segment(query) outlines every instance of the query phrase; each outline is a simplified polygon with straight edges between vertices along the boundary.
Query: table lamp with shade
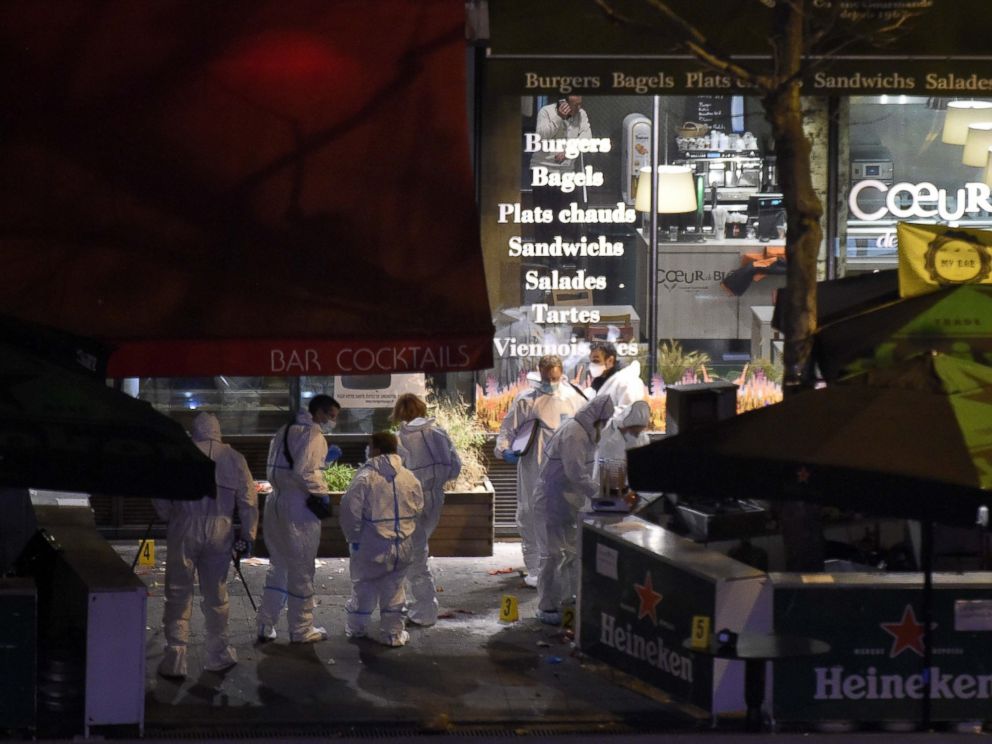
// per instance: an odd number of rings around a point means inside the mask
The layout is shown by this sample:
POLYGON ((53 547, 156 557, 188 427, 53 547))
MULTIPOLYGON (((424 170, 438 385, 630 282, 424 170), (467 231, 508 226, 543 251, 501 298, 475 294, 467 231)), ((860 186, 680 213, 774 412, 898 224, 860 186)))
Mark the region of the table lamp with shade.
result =
MULTIPOLYGON (((696 183, 691 167, 685 166, 660 165, 658 169, 658 189, 657 210, 658 214, 683 214, 697 211, 696 183)), ((650 213, 652 200, 652 172, 650 167, 640 168, 635 198, 635 210, 645 213, 650 213)), ((673 239, 678 240, 676 226, 676 233, 673 239)))
POLYGON ((949 102, 942 132, 942 143, 964 145, 966 142, 969 124, 992 121, 992 102, 986 101, 958 100, 949 102))
POLYGON ((984 122, 975 123, 968 125, 968 132, 962 156, 962 164, 984 168, 987 163, 988 148, 992 145, 992 120, 984 122))

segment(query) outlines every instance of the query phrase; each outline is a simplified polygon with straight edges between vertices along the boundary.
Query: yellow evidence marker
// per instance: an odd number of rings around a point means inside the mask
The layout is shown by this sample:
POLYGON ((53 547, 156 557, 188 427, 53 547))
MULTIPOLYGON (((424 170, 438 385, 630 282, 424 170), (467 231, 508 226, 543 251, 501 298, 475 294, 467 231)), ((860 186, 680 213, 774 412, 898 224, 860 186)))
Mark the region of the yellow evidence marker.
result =
POLYGON ((519 620, 518 601, 516 595, 503 595, 501 599, 499 617, 499 622, 514 622, 519 620))
POLYGON ((155 545, 154 540, 143 540, 139 545, 139 550, 138 565, 145 566, 155 566, 155 545))
POLYGON ((690 644, 692 648, 700 649, 704 649, 709 646, 710 638, 710 628, 711 620, 709 616, 693 616, 691 626, 691 640, 690 644))
POLYGON ((575 609, 573 606, 565 606, 562 610, 562 627, 566 629, 574 629, 575 609))

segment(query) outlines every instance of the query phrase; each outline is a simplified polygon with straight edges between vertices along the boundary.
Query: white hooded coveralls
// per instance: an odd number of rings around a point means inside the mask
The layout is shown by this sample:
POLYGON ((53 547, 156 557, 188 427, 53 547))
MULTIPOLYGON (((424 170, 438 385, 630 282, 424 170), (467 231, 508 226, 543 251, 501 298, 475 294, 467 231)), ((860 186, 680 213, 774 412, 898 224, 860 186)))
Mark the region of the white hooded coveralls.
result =
POLYGON ((638 361, 632 361, 607 378, 599 390, 592 394, 597 395, 609 395, 614 403, 614 418, 619 419, 633 402, 645 400, 646 394, 646 387, 640 377, 640 366, 638 361))
POLYGON ((237 662, 237 654, 228 642, 229 597, 227 587, 228 569, 232 559, 233 531, 233 516, 236 506, 241 523, 240 533, 243 538, 254 540, 258 523, 257 498, 255 484, 244 457, 222 441, 219 422, 213 414, 202 412, 193 420, 192 437, 198 448, 215 462, 216 496, 190 501, 152 500, 158 516, 168 523, 164 613, 163 620, 167 647, 158 671, 167 676, 185 676, 187 672, 187 648, 194 590, 194 576, 198 577, 206 634, 206 670, 220 670, 237 662))
POLYGON ((647 427, 650 423, 650 408, 644 400, 635 401, 624 410, 614 415, 602 430, 596 454, 596 465, 594 471, 594 478, 599 484, 600 480, 599 472, 604 463, 611 461, 620 461, 625 462, 627 450, 636 447, 643 446, 651 442, 647 433, 643 431, 635 436, 625 436, 621 429, 631 427, 647 427))
POLYGON ((305 505, 309 494, 329 495, 323 472, 328 449, 325 438, 309 412, 304 410, 297 414, 293 423, 279 429, 270 443, 267 465, 267 476, 273 490, 265 500, 263 537, 271 560, 257 617, 259 627, 274 628, 284 607, 287 607, 287 622, 291 641, 304 641, 312 633, 315 606, 313 581, 322 523, 305 505), (285 453, 284 441, 288 443, 293 466, 285 453))
POLYGON ((563 380, 555 393, 544 393, 535 388, 524 392, 518 396, 504 418, 495 444, 494 453, 496 457, 502 459, 505 452, 511 451, 514 440, 536 420, 539 429, 535 439, 527 454, 521 456, 517 464, 517 502, 516 519, 524 562, 528 575, 536 578, 540 570, 541 557, 546 551, 546 537, 543 521, 536 519, 534 512, 535 495, 540 467, 544 461, 546 448, 554 433, 562 423, 572 417, 587 402, 581 393, 563 380))
POLYGON ((577 515, 598 492, 599 484, 594 475, 594 466, 599 434, 597 423, 601 426, 613 415, 613 402, 609 395, 600 395, 595 398, 561 426, 548 444, 545 461, 541 468, 534 516, 544 519, 547 533, 547 549, 543 558, 538 583, 539 611, 557 612, 562 602, 570 600, 576 594, 578 576, 577 547, 577 515))
POLYGON ((408 569, 413 560, 413 536, 424 507, 424 495, 420 484, 412 472, 404 467, 398 453, 373 457, 357 471, 348 489, 342 497, 339 522, 349 546, 352 593, 346 604, 347 619, 346 632, 351 637, 365 636, 372 612, 379 606, 381 639, 389 645, 403 645, 407 639, 402 611, 405 597, 403 584, 408 569))
POLYGON ((435 582, 429 568, 429 539, 438 525, 444 502, 444 484, 457 478, 461 471, 462 463, 447 433, 435 424, 435 418, 418 418, 402 425, 397 433, 399 454, 405 467, 413 473, 421 485, 424 501, 424 509, 413 535, 413 558, 407 574, 407 614, 411 621, 420 625, 432 625, 437 621, 438 605, 435 582))

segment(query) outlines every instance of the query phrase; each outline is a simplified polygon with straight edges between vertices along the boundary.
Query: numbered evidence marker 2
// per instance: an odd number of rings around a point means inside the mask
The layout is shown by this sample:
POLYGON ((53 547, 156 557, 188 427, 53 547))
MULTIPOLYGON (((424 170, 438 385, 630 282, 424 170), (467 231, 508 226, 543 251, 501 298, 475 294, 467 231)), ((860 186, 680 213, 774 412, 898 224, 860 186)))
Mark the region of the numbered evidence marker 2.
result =
POLYGON ((701 649, 707 648, 709 644, 711 620, 709 616, 693 616, 691 627, 691 647, 701 649))
POLYGON ((562 610, 562 627, 568 629, 574 628, 575 612, 575 608, 572 606, 565 606, 562 610))
POLYGON ((155 549, 154 540, 145 540, 141 543, 139 543, 139 550, 138 565, 145 566, 155 566, 155 549))
POLYGON ((514 622, 519 620, 518 607, 518 598, 514 595, 503 595, 501 599, 499 618, 499 622, 514 622))

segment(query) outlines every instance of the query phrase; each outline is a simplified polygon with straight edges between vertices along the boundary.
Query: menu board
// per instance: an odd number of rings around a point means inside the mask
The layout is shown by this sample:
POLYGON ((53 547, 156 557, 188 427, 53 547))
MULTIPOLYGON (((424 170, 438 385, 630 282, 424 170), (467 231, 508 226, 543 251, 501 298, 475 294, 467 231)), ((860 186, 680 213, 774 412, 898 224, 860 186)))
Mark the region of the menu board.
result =
POLYGON ((731 126, 732 110, 732 97, 724 95, 697 95, 687 97, 685 119, 694 122, 707 124, 711 130, 726 132, 735 131, 731 126))

